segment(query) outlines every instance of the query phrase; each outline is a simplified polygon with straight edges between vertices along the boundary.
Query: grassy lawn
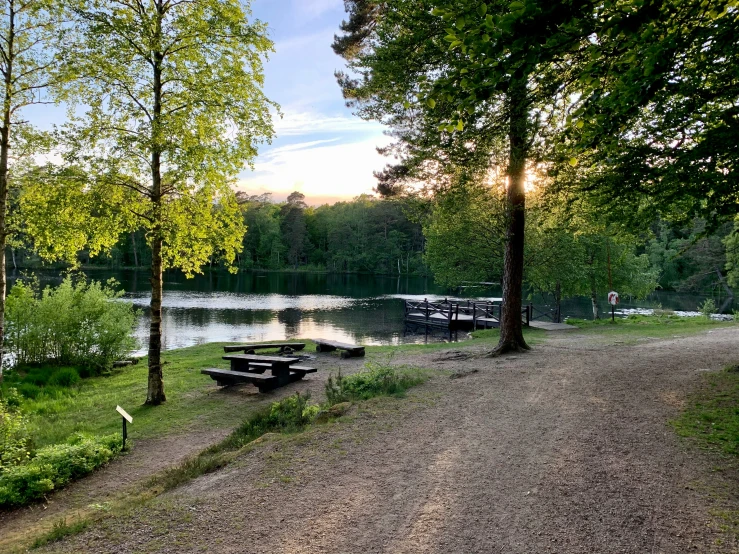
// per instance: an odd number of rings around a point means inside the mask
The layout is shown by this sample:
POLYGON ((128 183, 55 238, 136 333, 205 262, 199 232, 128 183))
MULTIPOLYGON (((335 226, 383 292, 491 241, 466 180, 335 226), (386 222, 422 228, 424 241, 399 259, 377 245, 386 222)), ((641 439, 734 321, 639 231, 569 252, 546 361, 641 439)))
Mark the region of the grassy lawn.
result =
POLYGON ((711 320, 701 317, 655 316, 632 315, 625 318, 616 318, 615 322, 611 322, 610 315, 607 319, 595 320, 586 320, 571 318, 567 320, 568 324, 576 326, 582 332, 607 336, 622 337, 626 339, 669 338, 704 332, 712 329, 736 325, 736 323, 711 320))
POLYGON ((679 435, 696 439, 701 446, 717 450, 729 455, 739 457, 739 370, 735 369, 705 375, 702 385, 692 397, 688 408, 678 420, 671 422, 679 435))
POLYGON ((29 415, 37 447, 63 441, 72 433, 78 431, 100 435, 119 431, 120 417, 115 411, 116 404, 123 407, 135 418, 132 429, 137 437, 144 438, 181 432, 193 427, 233 428, 246 418, 239 406, 243 401, 218 393, 214 381, 200 373, 200 369, 207 367, 229 367, 223 359, 223 343, 214 343, 166 352, 164 358, 167 362, 164 368, 167 402, 157 408, 144 406, 147 383, 147 366, 145 358, 136 365, 117 370, 111 375, 85 379, 67 395, 56 398, 41 397, 37 400, 25 400, 23 410, 29 415))

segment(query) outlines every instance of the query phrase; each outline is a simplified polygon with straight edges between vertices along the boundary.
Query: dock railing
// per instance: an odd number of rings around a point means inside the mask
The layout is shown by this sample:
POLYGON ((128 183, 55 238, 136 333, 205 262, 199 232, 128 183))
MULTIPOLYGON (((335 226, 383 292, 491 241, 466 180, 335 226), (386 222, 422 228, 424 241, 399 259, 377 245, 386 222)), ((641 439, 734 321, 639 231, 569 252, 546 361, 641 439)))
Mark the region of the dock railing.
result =
MULTIPOLYGON (((461 315, 463 320, 467 321, 474 330, 480 326, 485 328, 498 326, 502 316, 503 305, 499 302, 490 301, 457 300, 429 301, 425 299, 421 301, 405 300, 405 320, 422 321, 430 325, 446 325, 450 327, 459 324, 461 315)), ((529 326, 534 310, 533 305, 524 305, 521 310, 522 320, 525 325, 529 326)))

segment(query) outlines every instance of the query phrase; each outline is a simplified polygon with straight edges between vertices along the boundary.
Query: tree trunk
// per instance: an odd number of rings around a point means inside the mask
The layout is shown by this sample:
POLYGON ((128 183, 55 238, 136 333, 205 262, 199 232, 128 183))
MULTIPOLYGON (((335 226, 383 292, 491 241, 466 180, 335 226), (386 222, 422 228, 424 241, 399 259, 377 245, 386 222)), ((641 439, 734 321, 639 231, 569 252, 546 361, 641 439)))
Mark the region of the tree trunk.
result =
POLYGON ((597 294, 594 277, 591 281, 591 300, 593 312, 593 319, 596 320, 600 319, 600 315, 597 294))
MULTIPOLYGON (((162 53, 155 51, 152 55, 153 61, 153 105, 151 167, 152 171, 152 195, 154 223, 152 230, 151 297, 151 317, 148 356, 148 387, 146 405, 158 405, 166 400, 164 389, 161 354, 162 323, 161 312, 163 289, 163 272, 162 249, 163 244, 162 213, 162 197, 160 131, 162 88, 161 75, 162 53)), ((158 15, 156 22, 156 35, 161 38, 161 27, 163 15, 163 8, 160 0, 156 4, 158 15)))
POLYGON ((131 231, 131 237, 132 247, 134 259, 134 265, 137 269, 139 267, 139 263, 138 258, 136 240, 135 235, 135 231, 131 231))
POLYGON ((522 288, 524 257, 525 198, 525 168, 528 151, 528 121, 526 76, 516 76, 509 87, 508 95, 509 125, 509 137, 510 147, 508 167, 508 186, 506 198, 508 226, 506 240, 503 282, 503 308, 500 324, 500 340, 492 354, 498 355, 513 351, 529 350, 523 336, 522 311, 522 288))
POLYGON ((6 294, 7 283, 6 270, 6 250, 8 230, 7 223, 8 175, 8 166, 10 142, 12 88, 13 84, 13 71, 15 31, 14 20, 15 13, 13 4, 9 3, 8 10, 8 25, 4 39, 7 47, 6 64, 4 75, 4 94, 2 127, 0 129, 0 383, 3 377, 6 294))
POLYGON ((555 290, 555 323, 561 323, 561 282, 557 280, 555 290))
POLYGON ((151 302, 150 306, 151 310, 150 332, 148 354, 148 388, 146 405, 157 405, 165 401, 161 355, 162 323, 162 314, 161 309, 162 305, 163 283, 161 229, 154 229, 158 236, 152 242, 152 249, 151 302))

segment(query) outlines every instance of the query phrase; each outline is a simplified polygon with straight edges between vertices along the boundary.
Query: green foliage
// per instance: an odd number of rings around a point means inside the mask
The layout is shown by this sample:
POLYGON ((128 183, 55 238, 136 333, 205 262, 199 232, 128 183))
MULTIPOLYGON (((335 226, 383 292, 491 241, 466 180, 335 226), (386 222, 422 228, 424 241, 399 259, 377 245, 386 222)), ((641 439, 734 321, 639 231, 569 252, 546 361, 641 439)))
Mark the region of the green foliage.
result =
POLYGON ((38 449, 30 459, 19 464, 6 467, 0 473, 0 507, 4 508, 24 505, 40 499, 53 490, 61 488, 72 481, 90 473, 116 456, 121 450, 121 437, 117 434, 98 438, 90 438, 80 435, 73 435, 66 444, 57 444, 38 449))
POLYGON ((727 271, 727 279, 731 287, 739 287, 739 215, 735 219, 732 232, 727 235, 724 240, 724 244, 726 249, 726 263, 725 268, 727 271))
MULTIPOLYGON (((135 345, 132 334, 136 313, 131 304, 118 301, 123 292, 113 289, 113 282, 106 285, 67 277, 57 288, 47 287, 39 294, 33 284, 21 282, 16 283, 7 298, 7 347, 19 365, 40 364, 49 362, 87 367, 95 371, 110 367, 113 361, 125 357, 135 345)), ((80 378, 67 369, 55 377, 43 373, 39 370, 31 370, 29 382, 39 386, 48 384, 66 386, 74 384, 80 378)))
POLYGON ((51 531, 35 540, 30 548, 34 549, 39 548, 47 544, 59 541, 67 537, 78 533, 84 530, 88 527, 90 522, 86 520, 80 520, 68 525, 66 519, 61 519, 54 523, 51 531))
POLYGON ((708 298, 702 304, 698 306, 698 310, 706 319, 710 319, 712 314, 716 313, 716 305, 713 299, 708 298))
POLYGON ((0 399, 0 475, 7 469, 11 467, 23 463, 30 455, 32 441, 30 437, 27 418, 4 399, 0 399))
POLYGON ((335 375, 330 376, 325 385, 325 390, 328 403, 331 405, 349 401, 365 400, 377 396, 396 396, 404 394, 406 390, 423 382, 425 378, 417 372, 406 369, 398 369, 390 365, 372 361, 365 364, 365 370, 348 376, 343 376, 340 371, 335 375))
POLYGON ((64 387, 71 387, 77 384, 80 380, 80 376, 77 370, 72 367, 65 367, 57 370, 52 374, 49 380, 49 384, 53 386, 64 387))
POLYGON ((678 434, 682 436, 695 438, 701 445, 712 448, 716 448, 725 453, 734 456, 739 456, 739 372, 727 370, 717 373, 712 373, 705 376, 703 386, 693 397, 688 408, 677 420, 672 422, 678 434))

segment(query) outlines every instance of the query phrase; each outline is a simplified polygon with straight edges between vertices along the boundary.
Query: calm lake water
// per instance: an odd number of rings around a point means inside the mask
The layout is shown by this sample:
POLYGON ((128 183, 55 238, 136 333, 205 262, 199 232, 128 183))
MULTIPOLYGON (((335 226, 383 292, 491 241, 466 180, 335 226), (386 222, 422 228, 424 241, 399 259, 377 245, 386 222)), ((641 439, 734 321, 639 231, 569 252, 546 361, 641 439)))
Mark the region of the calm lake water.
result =
MULTIPOLYGON (((366 344, 392 344, 455 339, 438 331, 434 335, 414 334, 405 328, 403 299, 478 298, 500 297, 500 289, 470 290, 468 294, 455 294, 425 278, 326 274, 242 272, 236 275, 214 272, 188 279, 178 273, 166 273, 163 315, 163 347, 170 349, 216 341, 244 342, 306 338, 322 338, 366 344)), ((142 309, 145 316, 150 296, 150 285, 146 271, 87 271, 91 278, 101 280, 115 277, 126 290, 126 299, 142 309)), ((663 292, 656 292, 643 302, 622 298, 621 308, 653 307, 660 303, 666 309, 693 311, 706 297, 694 295, 663 292)), ((563 312, 565 316, 588 318, 593 317, 589 298, 574 298, 563 303, 563 312)), ((136 331, 143 350, 148 338, 148 318, 142 316, 136 331)), ((534 297, 533 304, 540 309, 548 308, 546 299, 534 297)), ((44 280, 55 280, 47 273, 44 280)))
MULTIPOLYGON (((390 277, 371 275, 333 275, 309 273, 266 273, 246 272, 235 275, 214 272, 188 279, 178 273, 165 274, 163 321, 165 350, 215 341, 243 342, 308 338, 322 338, 366 344, 393 344, 455 339, 438 331, 433 335, 415 334, 406 329, 403 319, 403 299, 478 298, 500 297, 500 289, 475 290, 465 294, 452 294, 429 279, 413 277, 390 277)), ((114 276, 126 290, 125 298, 146 312, 151 290, 146 271, 88 271, 90 278, 103 280, 114 276)), ((653 307, 658 304, 676 310, 694 310, 706 297, 684 294, 657 292, 645 301, 632 301, 622 297, 621 308, 653 307)), ((574 317, 592 317, 589 298, 574 298, 566 301, 563 306, 564 315, 574 317)), ((143 349, 148 338, 148 317, 141 317, 136 333, 143 349)), ((537 308, 547 308, 547 299, 534 297, 533 302, 537 308)))

